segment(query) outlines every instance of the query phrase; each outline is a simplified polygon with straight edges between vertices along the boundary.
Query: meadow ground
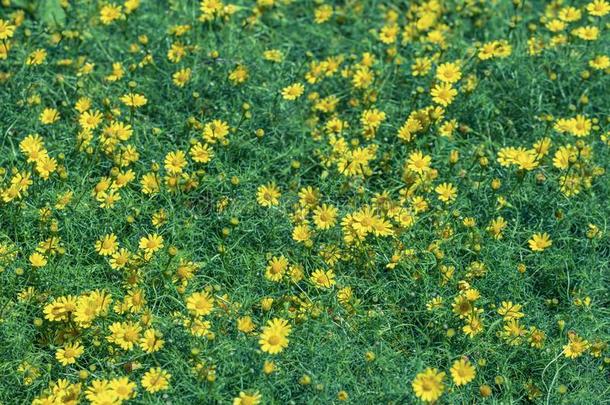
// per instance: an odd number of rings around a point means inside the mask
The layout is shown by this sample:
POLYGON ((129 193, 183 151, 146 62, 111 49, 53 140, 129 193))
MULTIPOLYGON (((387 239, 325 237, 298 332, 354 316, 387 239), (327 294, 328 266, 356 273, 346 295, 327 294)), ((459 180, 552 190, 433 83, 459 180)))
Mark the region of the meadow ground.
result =
POLYGON ((309 404, 351 403, 356 404, 472 403, 601 404, 610 402, 610 245, 609 241, 610 75, 610 3, 605 0, 544 1, 238 0, 158 0, 0 0, 0 403, 5 404, 309 404))

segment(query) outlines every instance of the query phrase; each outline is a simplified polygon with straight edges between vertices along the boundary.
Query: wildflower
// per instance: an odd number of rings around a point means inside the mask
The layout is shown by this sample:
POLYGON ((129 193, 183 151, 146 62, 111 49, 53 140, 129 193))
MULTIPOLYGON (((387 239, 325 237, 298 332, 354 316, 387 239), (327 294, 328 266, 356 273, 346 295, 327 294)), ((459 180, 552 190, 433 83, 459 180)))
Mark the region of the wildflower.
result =
POLYGON ((246 333, 250 333, 255 330, 255 325, 252 320, 250 316, 244 316, 246 317, 242 317, 237 320, 237 329, 241 332, 246 333))
POLYGON ((433 87, 430 93, 432 96, 432 100, 437 103, 443 106, 447 106, 450 105, 457 94, 457 90, 454 89, 451 84, 445 83, 440 83, 433 87))
POLYGON ((14 25, 10 24, 10 22, 3 19, 0 19, 0 41, 3 41, 12 38, 14 34, 15 30, 16 27, 14 25))
POLYGON ((273 182, 266 185, 259 186, 257 193, 257 200, 260 205, 264 207, 268 207, 278 205, 279 203, 280 192, 278 187, 273 182))
POLYGON ((136 393, 137 386, 134 382, 130 381, 128 377, 118 377, 111 380, 109 384, 110 389, 119 401, 123 401, 128 400, 134 397, 136 393))
POLYGON ((335 207, 325 204, 321 206, 317 207, 314 211, 313 219, 315 224, 317 228, 322 229, 328 229, 335 225, 336 223, 337 210, 335 207))
POLYGON ((165 343, 165 342, 162 338, 162 334, 158 331, 154 329, 147 329, 144 333, 139 342, 139 344, 143 351, 147 353, 151 353, 156 352, 162 349, 165 343))
POLYGON ((276 282, 281 281, 288 267, 288 260, 283 256, 278 257, 274 257, 270 260, 265 272, 265 277, 271 281, 275 281, 276 282))
POLYGON ((275 318, 272 320, 268 321, 266 326, 263 327, 260 336, 259 342, 262 351, 272 354, 277 354, 284 350, 288 345, 289 341, 287 337, 290 335, 292 329, 286 320, 279 318, 275 318))
POLYGON ((588 41, 594 41, 598 39, 599 35, 599 28, 594 26, 586 26, 584 27, 580 27, 572 31, 572 34, 583 40, 588 41))
POLYGON ((604 70, 609 68, 610 66, 610 58, 606 55, 599 55, 589 61, 589 66, 597 70, 604 70))
POLYGON ((30 255, 29 259, 30 263, 33 267, 38 268, 44 267, 47 263, 47 259, 41 254, 37 252, 35 252, 30 255))
POLYGON ((203 316, 207 315, 211 313, 214 307, 214 298, 206 291, 204 292, 196 292, 192 294, 188 297, 186 301, 187 305, 187 309, 195 316, 203 316))
POLYGON ((535 233, 528 242, 530 249, 534 252, 541 252, 543 251, 552 245, 552 241, 547 233, 535 233))
POLYGON ((447 62, 449 63, 444 63, 437 67, 436 74, 436 78, 441 81, 447 83, 454 83, 460 80, 461 76, 462 76, 461 71, 459 65, 455 62, 447 62))
POLYGON ((184 152, 180 150, 168 153, 165 158, 164 166, 167 171, 172 174, 181 173, 183 169, 187 164, 186 157, 184 152))
POLYGON ((468 359, 462 358, 463 359, 456 360, 451 368, 451 373, 454 383, 458 386, 466 385, 473 380, 476 374, 475 369, 472 365, 468 359))
POLYGON ((568 343, 563 346, 563 352, 565 357, 573 359, 577 358, 581 356, 589 349, 590 345, 588 341, 579 336, 573 332, 568 332, 568 343))
POLYGON ((540 349, 543 348, 545 339, 546 339, 546 335, 543 331, 539 329, 534 326, 531 326, 529 332, 529 337, 528 339, 532 347, 540 349))
POLYGON ((75 363, 77 358, 81 356, 84 352, 84 348, 80 345, 81 344, 77 342, 70 344, 66 345, 64 348, 58 349, 55 355, 56 359, 64 366, 70 365, 75 363))
POLYGON ((271 49, 263 52, 263 57, 264 59, 272 62, 279 63, 283 60, 283 53, 279 50, 275 49, 271 49))
POLYGON ((319 194, 319 190, 315 189, 310 186, 301 189, 298 194, 299 198, 299 204, 304 207, 313 208, 317 206, 320 197, 319 194))
POLYGON ((142 237, 139 242, 139 248, 143 250, 148 254, 151 254, 161 249, 164 245, 162 236, 157 234, 150 234, 145 237, 142 237))
POLYGON ((143 106, 147 104, 147 100, 148 101, 146 97, 140 94, 134 93, 130 93, 126 94, 120 98, 121 102, 127 106, 133 108, 138 108, 143 106))
POLYGON ((229 79, 232 83, 236 85, 243 84, 248 78, 248 71, 246 67, 242 65, 238 65, 229 75, 229 79))
POLYGON ((331 18, 333 14, 333 7, 327 4, 322 4, 314 10, 314 20, 316 24, 321 24, 327 21, 331 18))
POLYGON ((145 194, 157 194, 160 190, 160 181, 158 177, 155 173, 147 173, 142 176, 141 182, 142 188, 142 192, 145 194))
POLYGON ((304 223, 297 225, 293 230, 292 236, 293 240, 294 240, 298 242, 303 242, 308 243, 311 239, 311 230, 308 224, 307 223, 304 223))
POLYGON ((526 333, 524 328, 517 319, 512 319, 504 324, 502 332, 500 332, 501 337, 511 346, 516 346, 521 344, 522 340, 526 333))
POLYGON ((45 108, 41 114, 40 115, 40 119, 41 123, 47 125, 52 124, 56 122, 60 119, 60 115, 58 111, 56 109, 52 108, 45 108))
POLYGON ((109 256, 115 253, 118 247, 117 238, 115 234, 111 233, 104 236, 95 243, 96 250, 100 255, 105 256, 109 256))
POLYGON ((295 83, 282 89, 282 95, 285 100, 295 100, 300 97, 303 93, 304 91, 304 87, 303 85, 299 83, 295 83))
POLYGON ((203 138, 209 143, 223 142, 228 134, 229 132, 229 126, 226 122, 219 120, 214 120, 208 123, 204 127, 203 134, 203 138))
POLYGON ((100 13, 100 20, 104 25, 108 25, 121 17, 122 9, 120 5, 111 4, 107 4, 101 8, 100 13))
POLYGON ((39 65, 43 64, 46 60, 47 55, 47 51, 44 49, 37 49, 35 50, 29 54, 26 60, 26 65, 39 65))
POLYGON ((435 188, 435 190, 438 195, 439 200, 444 201, 442 202, 448 203, 452 202, 456 199, 457 195, 457 188, 450 183, 442 183, 435 188))
POLYGON ((512 301, 503 301, 499 309, 498 308, 498 313, 503 317, 504 321, 508 321, 514 319, 520 319, 525 315, 521 311, 522 306, 519 304, 513 304, 512 301))
POLYGON ((158 367, 154 368, 150 368, 143 376, 141 380, 142 387, 148 392, 153 393, 160 391, 167 390, 169 387, 169 380, 171 376, 168 372, 158 367))
POLYGON ((423 372, 419 373, 412 382, 412 387, 415 394, 418 398, 426 402, 434 402, 441 396, 445 388, 443 381, 445 376, 445 372, 440 372, 434 368, 428 368, 423 372))
POLYGON ((172 79, 173 83, 178 87, 184 87, 188 82, 191 78, 192 72, 190 68, 185 68, 180 70, 179 70, 173 74, 172 79))
POLYGON ((324 271, 325 270, 318 269, 313 272, 310 277, 311 282, 318 288, 329 288, 336 284, 334 271, 330 270, 324 271))
POLYGON ((109 328, 111 335, 107 337, 108 341, 116 344, 124 350, 132 350, 139 340, 141 328, 138 324, 131 322, 115 322, 109 326, 109 328))
POLYGON ((97 128, 100 124, 102 120, 102 114, 98 111, 84 111, 79 118, 79 123, 82 128, 88 130, 92 130, 97 128))
POLYGON ((368 109, 370 110, 365 110, 362 114, 361 118, 361 122, 365 129, 372 131, 377 130, 381 124, 386 118, 386 113, 377 109, 368 109))
MULTIPOLYGON (((590 15, 598 17, 602 17, 610 13, 610 4, 605 0, 594 0, 586 6, 587 11, 590 15)), ((0 37, 1 39, 1 34, 0 37)))
POLYGON ((233 403, 233 405, 257 405, 261 403, 262 399, 262 398, 261 394, 257 391, 254 392, 250 394, 248 394, 242 391, 243 392, 240 392, 238 397, 234 398, 233 403))
POLYGON ((193 144, 189 152, 193 160, 198 163, 209 163, 214 156, 214 152, 212 148, 206 144, 202 144, 201 142, 197 142, 193 144))
POLYGON ((407 163, 407 167, 411 170, 418 174, 422 174, 430 170, 431 156, 425 155, 420 151, 415 151, 410 154, 407 163))

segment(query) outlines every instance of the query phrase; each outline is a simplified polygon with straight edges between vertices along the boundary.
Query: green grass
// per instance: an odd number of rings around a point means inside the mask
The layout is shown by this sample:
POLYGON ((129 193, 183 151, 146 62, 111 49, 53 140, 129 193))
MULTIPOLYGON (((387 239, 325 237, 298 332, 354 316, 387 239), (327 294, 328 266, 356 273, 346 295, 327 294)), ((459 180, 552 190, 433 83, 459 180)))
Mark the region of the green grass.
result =
POLYGON ((406 3, 394 1, 330 1, 336 14, 323 25, 312 21, 318 1, 277 1, 272 8, 264 8, 256 24, 247 24, 257 6, 254 1, 237 0, 238 11, 225 21, 201 22, 198 1, 146 1, 128 17, 103 26, 98 16, 105 2, 70 0, 64 9, 54 2, 11 1, 0 7, 0 19, 14 21, 15 11, 26 9, 23 23, 15 30, 7 60, 0 60, 0 71, 9 75, 0 86, 0 195, 9 187, 14 170, 31 172, 33 183, 23 198, 0 203, 0 246, 13 246, 17 256, 6 261, 0 280, 0 399, 1 403, 30 403, 58 378, 82 384, 81 401, 93 380, 126 376, 138 385, 137 395, 127 403, 231 403, 241 392, 259 391, 265 404, 339 403, 338 392, 345 390, 352 404, 417 403, 411 381, 429 366, 445 372, 445 391, 438 403, 482 403, 599 404, 608 402, 609 352, 595 358, 590 351, 573 360, 562 355, 571 330, 591 342, 610 340, 610 253, 608 231, 610 185, 607 172, 592 178, 591 186, 570 197, 560 191, 562 171, 552 164, 559 147, 581 141, 593 151, 586 164, 609 171, 610 153, 600 136, 610 131, 608 70, 592 70, 587 61, 609 52, 608 17, 588 17, 584 1, 573 2, 583 17, 566 28, 567 43, 530 56, 527 41, 533 36, 549 42, 553 34, 539 20, 546 13, 543 2, 524 1, 520 6, 501 0, 494 4, 445 1, 436 26, 447 24, 445 47, 417 40, 386 45, 377 38, 387 10, 396 10, 401 28, 416 21, 406 3), (159 352, 125 351, 105 340, 112 322, 141 321, 143 313, 117 314, 112 307, 128 294, 127 274, 115 270, 94 250, 97 239, 114 232, 121 246, 136 254, 140 238, 155 232, 163 236, 165 247, 139 267, 138 287, 144 291, 153 327, 164 334, 165 345, 159 352), (416 149, 430 156, 438 175, 415 192, 430 204, 411 227, 387 237, 368 236, 362 245, 346 244, 340 219, 373 202, 377 193, 387 192, 394 203, 410 207, 400 194, 410 186, 403 176, 405 162, 416 149), (189 149, 192 140, 203 140, 191 117, 204 124, 218 118, 231 126, 227 145, 213 144, 215 157, 205 166, 189 160, 184 173, 197 174, 198 186, 190 191, 171 191, 165 184, 155 196, 143 194, 139 180, 158 163, 161 178, 167 173, 163 163, 167 152, 189 149), (119 191, 121 198, 112 209, 101 209, 91 190, 117 165, 100 147, 101 128, 110 123, 114 108, 122 113, 114 118, 131 124, 135 132, 128 141, 141 155, 131 166, 136 179, 119 191), (462 60, 459 94, 445 110, 444 118, 460 123, 452 138, 441 137, 435 124, 407 144, 395 136, 411 112, 430 106, 436 65, 462 60), (109 313, 96 319, 90 329, 45 319, 43 308, 57 296, 78 295, 97 289, 108 291, 114 298, 109 313), (350 124, 342 136, 363 146, 378 145, 370 176, 350 177, 341 174, 331 156, 332 147, 323 127, 333 114, 350 124), (338 207, 338 223, 329 230, 314 232, 311 248, 291 238, 301 187, 318 188, 322 202, 338 207), (543 349, 531 347, 524 336, 522 344, 510 347, 499 335, 505 325, 497 311, 504 300, 522 305, 524 327, 536 326, 547 334, 543 349), (192 336, 179 320, 188 317, 185 296, 208 287, 214 288, 218 304, 209 319, 214 338, 192 336), (450 310, 462 279, 481 292, 476 306, 482 309, 483 331, 472 339, 461 331, 465 323, 450 310), (48 151, 67 172, 42 180, 18 145, 32 133, 40 134, 48 151), (529 147, 545 136, 553 143, 532 172, 499 165, 498 153, 504 147, 529 147), (106 116, 94 133, 91 154, 78 149, 79 113, 72 107, 83 96, 106 116), (292 326, 288 347, 276 356, 260 351, 259 333, 269 318, 286 318, 292 326), (273 283, 263 276, 269 257, 281 255, 304 268, 304 280, 273 283), (52 235, 60 237, 66 253, 49 257, 47 265, 35 270, 28 259, 39 243, 52 235), (354 89, 349 76, 367 51, 375 56, 375 80, 368 90, 354 89), (580 138, 554 130, 555 120, 578 114, 595 120, 588 136, 580 138), (305 81, 310 62, 342 55, 339 71, 313 85, 305 81), (143 373, 151 367, 161 367, 172 375, 168 390, 149 394, 140 384, 143 373), (451 364, 466 355, 476 367, 475 380, 460 388, 451 381, 451 364), (482 43, 504 39, 513 47, 510 56, 482 61, 475 55, 482 43), (377 108, 387 115, 373 139, 362 136, 361 114, 367 108, 377 108), (77 338, 86 350, 73 365, 63 366, 55 359, 56 349, 77 338), (183 294, 172 279, 181 258, 201 265, 183 294), (256 203, 257 188, 273 180, 281 190, 280 205, 266 208, 256 203), (329 289, 315 288, 308 276, 317 268, 334 269, 337 285, 329 289), (340 98, 335 114, 314 111, 311 93, 340 98), (433 188, 445 181, 458 186, 457 200, 451 204, 440 203, 433 188), (531 252, 527 241, 537 232, 548 232, 554 244, 542 252, 531 252), (336 244, 344 256, 335 266, 326 265, 319 253, 324 244, 336 244), (436 57, 427 76, 413 77, 410 68, 416 57, 436 57), (148 103, 132 112, 118 100, 129 91, 145 95, 148 103), (169 61, 166 54, 175 39, 192 48, 178 64, 169 61), (584 24, 601 28, 597 41, 583 41, 570 33, 584 24), (485 227, 500 214, 508 222, 502 239, 493 239, 485 227), (282 99, 281 89, 296 82, 305 84, 305 92, 296 102, 282 99), (350 309, 339 302, 337 291, 350 285, 359 303, 350 309), (62 118, 51 126, 42 124, 38 117, 45 107, 56 107, 62 118), (251 335, 237 331, 236 318, 250 315, 258 328, 251 335), (385 268, 399 245, 414 251, 392 270, 385 268), (191 67, 192 78, 182 89, 171 82, 173 72, 191 67), (46 62, 36 67, 25 64, 26 57, 39 47, 47 50, 46 62), (249 78, 236 86, 227 77, 239 63, 247 67, 249 78), (208 381, 192 372, 196 363, 215 367, 215 381, 208 381), (125 76, 112 84, 104 79, 117 61, 123 64, 125 76), (28 384, 17 367, 27 361, 39 374, 28 384), (264 60, 263 51, 277 48, 285 54, 280 64, 264 60), (468 277, 468 267, 477 261, 488 268, 484 277, 468 277), (188 23, 192 29, 179 39, 168 34, 169 27, 188 23), (167 212, 168 222, 155 229, 150 217, 161 208, 167 212), (64 210, 54 208, 58 197, 69 190, 75 196, 64 210), (454 278, 442 284, 440 266, 455 266, 454 278), (90 74, 79 74, 80 57, 96 66, 90 74), (268 376, 261 371, 265 360, 274 360, 278 369, 268 376), (426 310, 426 303, 438 295, 444 306, 434 311, 426 310), (587 238, 589 223, 600 227, 601 237, 587 238), (146 35, 149 43, 129 52, 139 35, 146 35), (50 207, 52 221, 41 221, 39 209, 50 207), (470 74, 478 84, 470 93, 463 87, 470 74), (478 390, 484 383, 492 387, 492 395, 484 398, 478 390), (576 306, 575 298, 591 297, 590 307, 576 306), (262 298, 274 298, 270 311, 261 310, 262 298), (17 299, 26 288, 35 288, 30 300, 17 299), (466 216, 476 219, 476 227, 466 228, 462 222, 466 216), (137 67, 147 53, 155 63, 137 67), (439 243, 442 257, 432 254, 432 243, 439 243), (459 151, 459 161, 449 164, 451 151, 459 151), (81 39, 69 39, 66 30, 78 31, 81 39), (400 63, 386 55, 395 46, 400 63), (295 304, 297 296, 310 304, 307 309, 295 304), (311 377, 311 385, 298 383, 303 374, 311 377), (51 43, 52 35, 63 32, 60 43, 51 43), (491 188, 493 178, 502 181, 498 191, 491 188), (64 58, 74 61, 70 66, 57 65, 64 58), (528 267, 523 275, 516 269, 521 262, 528 267), (375 361, 366 361, 365 353, 374 352, 375 361), (509 203, 499 208, 498 196, 509 203))

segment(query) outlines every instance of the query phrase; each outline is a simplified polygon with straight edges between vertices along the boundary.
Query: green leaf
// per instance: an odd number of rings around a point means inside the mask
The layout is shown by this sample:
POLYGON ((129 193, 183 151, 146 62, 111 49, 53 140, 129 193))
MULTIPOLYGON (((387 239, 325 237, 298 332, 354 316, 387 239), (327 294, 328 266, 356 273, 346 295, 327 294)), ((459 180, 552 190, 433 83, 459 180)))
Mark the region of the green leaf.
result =
POLYGON ((66 15, 64 10, 61 5, 60 0, 44 0, 39 3, 37 11, 37 18, 50 27, 58 28, 64 26, 66 22, 66 15))
POLYGON ((11 4, 11 6, 23 9, 29 9, 30 3, 32 3, 28 0, 12 0, 10 4, 11 4))

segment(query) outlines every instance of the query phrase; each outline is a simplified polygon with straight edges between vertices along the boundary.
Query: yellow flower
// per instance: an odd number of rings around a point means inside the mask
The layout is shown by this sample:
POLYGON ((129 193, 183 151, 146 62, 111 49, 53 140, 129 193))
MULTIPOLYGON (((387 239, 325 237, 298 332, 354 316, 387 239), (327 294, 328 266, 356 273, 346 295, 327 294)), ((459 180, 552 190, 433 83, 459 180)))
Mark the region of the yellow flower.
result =
POLYGON ((457 90, 453 88, 451 84, 447 83, 439 83, 433 87, 430 93, 434 102, 443 106, 447 106, 452 103, 453 100, 457 94, 457 90))
POLYGON ((585 7, 590 15, 600 17, 604 16, 610 12, 610 4, 605 0, 594 0, 585 7))
POLYGON ((109 386, 113 393, 119 401, 124 401, 133 398, 136 394, 136 390, 137 386, 134 382, 130 381, 128 377, 118 377, 111 380, 109 386))
POLYGON ((45 62, 47 55, 47 51, 44 49, 37 49, 30 53, 26 60, 26 65, 39 65, 45 62))
POLYGON ((167 390, 169 387, 169 380, 172 376, 167 372, 158 367, 155 368, 150 368, 143 376, 141 380, 141 384, 146 391, 153 393, 160 391, 167 390))
POLYGON ((263 52, 263 58, 266 60, 277 63, 281 62, 283 59, 283 55, 281 51, 276 49, 270 49, 272 50, 267 50, 263 52))
POLYGON ((139 342, 140 347, 147 353, 151 353, 159 351, 164 346, 165 342, 162 338, 162 334, 158 331, 154 329, 149 329, 144 332, 142 337, 139 342))
POLYGON ((337 208, 331 205, 323 204, 315 209, 313 215, 313 219, 315 224, 317 228, 322 229, 328 229, 336 224, 337 212, 337 208))
POLYGON ((373 131, 377 130, 386 118, 386 113, 377 109, 370 109, 366 110, 362 113, 360 121, 365 129, 373 131))
POLYGON ((47 259, 41 254, 37 252, 35 252, 31 254, 29 258, 30 264, 34 267, 38 268, 43 267, 47 264, 47 259))
POLYGON ((426 402, 432 402, 437 400, 442 394, 445 388, 443 381, 445 376, 445 372, 440 372, 435 368, 427 368, 424 372, 418 373, 412 383, 412 387, 415 394, 418 398, 426 402))
POLYGON ((585 340, 573 332, 569 332, 568 335, 569 343, 563 346, 563 350, 564 356, 573 359, 578 358, 588 350, 590 346, 589 341, 585 340))
POLYGON ((534 326, 530 327, 529 341, 531 346, 539 349, 543 348, 545 339, 546 339, 546 335, 543 331, 539 329, 534 326))
POLYGON ((597 70, 604 70, 610 67, 610 58, 606 55, 598 55, 593 59, 589 61, 589 66, 597 70))
POLYGON ((64 366, 75 363, 77 358, 84 353, 84 348, 77 341, 76 343, 68 344, 63 348, 57 350, 55 356, 58 361, 64 366))
POLYGON ((3 19, 0 19, 0 41, 3 41, 13 37, 14 33, 16 27, 14 25, 10 24, 10 22, 3 19))
POLYGON ((568 22, 572 22, 580 20, 582 16, 582 14, 580 10, 574 7, 568 6, 570 7, 565 7, 560 10, 559 13, 559 18, 564 21, 568 22))
POLYGON ((59 120, 60 119, 60 115, 58 111, 56 109, 52 108, 45 108, 40 115, 40 120, 42 124, 48 125, 53 123, 59 120))
POLYGON ((241 84, 245 82, 248 78, 248 71, 246 67, 242 65, 238 65, 229 75, 229 80, 235 84, 241 84))
POLYGON ((425 155, 420 151, 415 151, 410 154, 408 159, 407 164, 408 169, 414 171, 415 173, 422 174, 430 170, 431 156, 425 155))
POLYGON ((450 371, 454 382, 457 386, 465 385, 472 381, 476 374, 475 368, 472 365, 467 359, 462 358, 454 362, 452 367, 450 371))
POLYGON ((327 4, 323 4, 315 9, 314 12, 314 20, 316 24, 321 24, 327 21, 331 18, 333 14, 333 7, 327 4))
POLYGON ((515 319, 520 319, 525 315, 521 312, 522 306, 519 304, 515 304, 511 301, 503 301, 499 309, 498 310, 498 314, 502 316, 504 321, 509 321, 515 319))
POLYGON ((444 63, 437 67, 436 74, 436 78, 441 81, 447 83, 454 83, 460 80, 461 76, 462 76, 460 68, 457 62, 450 62, 448 63, 444 63))
POLYGON ((76 297, 70 296, 63 296, 57 298, 53 301, 45 306, 43 310, 46 319, 56 322, 61 321, 66 321, 71 314, 77 309, 77 301, 76 297))
POLYGON ((190 68, 184 68, 174 73, 172 77, 173 81, 174 84, 179 87, 184 87, 186 84, 191 78, 191 76, 192 72, 190 68))
POLYGON ((285 100, 295 100, 300 97, 303 93, 304 91, 304 87, 303 85, 299 83, 295 83, 286 87, 281 91, 282 95, 285 100))
POLYGON ((211 296, 209 292, 205 291, 206 292, 196 292, 192 294, 188 297, 186 301, 187 305, 187 309, 195 316, 203 316, 207 315, 211 313, 214 307, 214 297, 211 296))
POLYGON ((121 17, 122 6, 113 4, 108 4, 101 8, 100 13, 100 20, 104 25, 108 25, 115 21, 121 17))
POLYGON ((289 341, 287 337, 290 335, 292 329, 286 320, 279 318, 275 318, 272 320, 268 321, 266 326, 264 326, 260 335, 259 343, 262 351, 272 354, 277 354, 284 350, 288 345, 289 341))
POLYGON ((142 192, 145 194, 149 195, 158 193, 160 190, 160 180, 157 174, 151 172, 143 175, 141 180, 142 192))
POLYGON ((225 141, 225 139, 229 132, 229 124, 221 120, 214 120, 211 122, 207 123, 204 127, 202 136, 206 142, 213 144, 217 142, 221 142, 225 141))
POLYGON ((293 230, 292 237, 294 241, 305 243, 309 242, 311 239, 311 231, 309 226, 307 223, 303 223, 296 226, 293 230))
POLYGON ((238 397, 234 398, 233 403, 233 405, 257 405, 261 403, 262 398, 261 394, 257 391, 254 392, 250 394, 248 394, 242 391, 239 395, 238 397))
POLYGON ((143 106, 147 104, 147 98, 144 96, 140 94, 133 93, 129 93, 127 94, 126 94, 120 98, 121 102, 124 104, 129 107, 136 108, 143 106))
POLYGON ((111 333, 111 335, 106 338, 109 342, 114 343, 121 347, 124 350, 132 350, 139 340, 141 328, 139 324, 132 322, 115 322, 108 327, 111 333))
POLYGON ((583 40, 590 41, 594 41, 598 39, 599 35, 599 28, 595 26, 584 26, 586 27, 581 27, 577 28, 572 31, 572 34, 583 40))
POLYGON ((277 282, 281 281, 288 267, 288 260, 283 256, 278 257, 272 257, 268 264, 266 268, 265 275, 266 278, 271 281, 277 282))
POLYGON ((96 242, 95 246, 96 250, 100 255, 105 256, 110 256, 118 249, 117 237, 112 233, 104 236, 96 242))
POLYGON ((311 282, 318 288, 329 288, 336 284, 334 272, 330 269, 326 271, 319 269, 313 272, 310 277, 311 282))
POLYGON ((450 183, 442 183, 435 188, 435 190, 438 195, 439 200, 443 201, 443 202, 447 203, 451 202, 455 200, 457 196, 457 188, 450 183))
POLYGON ((258 187, 257 194, 257 201, 261 206, 266 207, 275 206, 279 204, 279 198, 281 194, 278 187, 272 182, 266 185, 262 185, 258 187))
POLYGON ((102 120, 102 114, 98 111, 84 111, 79 118, 79 123, 82 128, 88 130, 92 130, 98 127, 102 120))
POLYGON ((255 328, 255 325, 250 316, 246 316, 237 319, 237 329, 242 332, 244 333, 248 333, 252 332, 255 328))
POLYGON ((214 156, 214 151, 209 145, 199 142, 194 143, 189 151, 189 153, 194 161, 198 163, 208 163, 214 156))
POLYGON ((166 155, 164 162, 164 166, 167 171, 172 174, 182 173, 183 169, 187 164, 186 157, 184 152, 180 150, 176 151, 170 152, 166 155))
POLYGON ((535 252, 541 252, 552 245, 552 241, 547 233, 535 233, 528 242, 530 249, 535 252))
POLYGON ((148 254, 153 253, 161 249, 164 245, 162 236, 157 234, 150 234, 145 237, 142 237, 139 242, 139 248, 143 250, 148 254))

